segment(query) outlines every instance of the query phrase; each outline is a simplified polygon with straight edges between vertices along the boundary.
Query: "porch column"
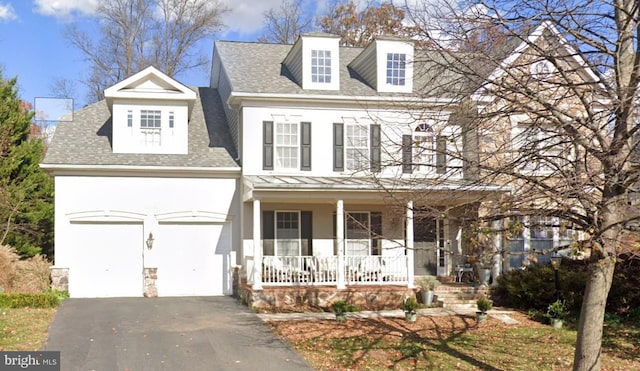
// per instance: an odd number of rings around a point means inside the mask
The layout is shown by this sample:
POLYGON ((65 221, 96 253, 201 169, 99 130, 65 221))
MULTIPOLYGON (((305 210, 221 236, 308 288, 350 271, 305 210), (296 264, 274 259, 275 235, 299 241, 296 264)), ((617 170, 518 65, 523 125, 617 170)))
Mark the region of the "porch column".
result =
MULTIPOLYGON (((493 237, 493 251, 491 272, 492 276, 492 284, 493 286, 497 285, 497 279, 500 274, 502 270, 502 253, 501 255, 502 247, 502 233, 496 233, 493 237)), ((502 221, 498 220, 492 222, 492 227, 493 231, 500 231, 502 227, 502 221)))
POLYGON ((344 226, 344 207, 343 200, 338 200, 336 208, 336 232, 337 254, 337 260, 338 258, 337 267, 337 280, 336 284, 338 289, 346 289, 345 280, 345 272, 344 249, 345 245, 344 226))
POLYGON ((408 288, 412 289, 415 288, 414 279, 415 281, 414 270, 414 261, 415 257, 414 240, 413 210, 413 201, 409 201, 407 204, 406 219, 406 238, 407 260, 407 270, 408 288))
POLYGON ((261 205, 260 200, 254 198, 253 205, 253 254, 254 258, 253 273, 253 284, 252 288, 255 290, 262 290, 262 255, 261 232, 261 205))

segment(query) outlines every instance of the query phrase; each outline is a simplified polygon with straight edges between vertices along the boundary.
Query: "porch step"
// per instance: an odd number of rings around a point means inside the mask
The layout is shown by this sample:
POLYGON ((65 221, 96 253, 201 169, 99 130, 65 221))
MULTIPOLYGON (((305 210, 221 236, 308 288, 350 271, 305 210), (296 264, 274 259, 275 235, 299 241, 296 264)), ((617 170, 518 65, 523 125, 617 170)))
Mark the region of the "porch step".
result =
POLYGON ((489 297, 489 287, 485 286, 477 287, 466 286, 453 284, 449 284, 445 285, 441 285, 435 289, 435 299, 439 307, 448 308, 462 308, 467 309, 476 307, 476 302, 478 298, 484 295, 489 297))

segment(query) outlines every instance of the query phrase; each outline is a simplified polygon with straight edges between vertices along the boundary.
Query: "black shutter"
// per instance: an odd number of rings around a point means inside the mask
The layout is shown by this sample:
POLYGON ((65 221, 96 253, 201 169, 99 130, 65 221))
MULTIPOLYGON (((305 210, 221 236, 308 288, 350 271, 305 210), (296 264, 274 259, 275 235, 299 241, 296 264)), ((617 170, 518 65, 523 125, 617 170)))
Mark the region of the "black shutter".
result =
POLYGON ((340 123, 334 123, 333 130, 334 146, 333 150, 334 154, 334 171, 344 171, 344 124, 340 123))
POLYGON ((263 170, 273 170, 274 145, 273 136, 274 125, 273 121, 264 121, 263 124, 263 170))
POLYGON ((306 171, 311 171, 311 122, 301 122, 301 170, 306 171))
POLYGON ((447 137, 443 136, 438 136, 436 139, 436 174, 445 174, 447 169, 447 158, 446 154, 447 148, 447 137))
POLYGON ((274 253, 275 226, 275 215, 274 211, 263 211, 262 216, 262 228, 263 250, 263 255, 267 256, 268 255, 272 256, 274 253))
POLYGON ((301 244, 302 242, 301 251, 301 256, 313 256, 313 248, 312 243, 313 239, 312 232, 312 211, 301 211, 300 218, 301 216, 301 244))
POLYGON ((412 135, 402 135, 402 169, 403 173, 407 173, 411 174, 413 172, 413 168, 412 164, 413 160, 412 155, 412 148, 413 146, 412 135))
POLYGON ((373 172, 379 172, 381 169, 381 130, 380 125, 376 124, 372 124, 370 127, 370 143, 371 141, 370 150, 370 170, 373 172))
POLYGON ((370 216, 371 222, 371 228, 372 250, 372 255, 382 255, 382 212, 371 212, 370 216))

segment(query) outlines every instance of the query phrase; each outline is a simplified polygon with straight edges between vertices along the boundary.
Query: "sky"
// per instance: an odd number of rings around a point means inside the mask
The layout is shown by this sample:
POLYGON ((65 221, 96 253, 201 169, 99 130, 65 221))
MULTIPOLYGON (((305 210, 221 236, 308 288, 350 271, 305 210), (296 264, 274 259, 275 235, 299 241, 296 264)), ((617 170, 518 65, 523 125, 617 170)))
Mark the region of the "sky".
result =
MULTIPOLYGON (((34 104, 36 98, 45 98, 54 95, 52 86, 57 79, 67 79, 75 82, 74 106, 82 106, 86 93, 79 80, 88 74, 88 65, 81 54, 64 37, 65 27, 72 22, 77 22, 82 27, 91 26, 95 21, 93 14, 100 0, 0 0, 0 67, 4 78, 18 77, 20 99, 34 104)), ((202 53, 210 57, 214 40, 255 41, 261 33, 263 25, 263 13, 271 8, 277 8, 282 0, 220 0, 232 9, 222 17, 226 27, 224 31, 198 45, 202 53)), ((202 68, 176 78, 181 82, 190 86, 207 86, 210 73, 202 68)), ((319 11, 327 1, 309 1, 319 11)), ((38 103, 46 100, 38 99, 38 103)))

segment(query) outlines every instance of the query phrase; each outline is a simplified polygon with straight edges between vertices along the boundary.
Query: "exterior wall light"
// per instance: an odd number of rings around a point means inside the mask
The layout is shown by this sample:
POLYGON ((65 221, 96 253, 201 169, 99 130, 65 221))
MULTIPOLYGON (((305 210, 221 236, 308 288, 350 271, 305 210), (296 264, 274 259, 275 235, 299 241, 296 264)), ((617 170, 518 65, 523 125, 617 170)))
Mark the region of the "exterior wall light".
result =
POLYGON ((150 232, 148 237, 146 241, 146 245, 148 250, 151 250, 153 246, 154 241, 153 234, 150 232))

